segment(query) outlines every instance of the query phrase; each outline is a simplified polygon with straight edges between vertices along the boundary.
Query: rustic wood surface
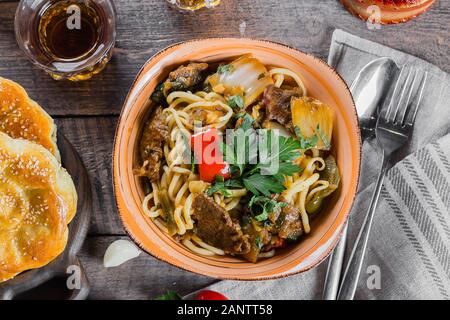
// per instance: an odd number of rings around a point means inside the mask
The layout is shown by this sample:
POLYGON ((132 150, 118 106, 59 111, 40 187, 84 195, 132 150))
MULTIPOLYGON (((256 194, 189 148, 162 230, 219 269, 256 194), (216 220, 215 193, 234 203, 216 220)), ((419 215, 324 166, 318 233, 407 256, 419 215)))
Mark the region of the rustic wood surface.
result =
POLYGON ((380 30, 369 30, 363 22, 350 15, 337 0, 223 0, 221 6, 213 10, 204 10, 195 14, 182 12, 172 8, 163 0, 116 0, 118 19, 117 42, 113 57, 104 72, 89 81, 76 83, 54 81, 29 63, 20 51, 15 41, 13 25, 17 1, 0 2, 0 76, 18 81, 26 88, 31 97, 40 103, 56 119, 58 126, 79 152, 84 161, 91 179, 94 209, 89 235, 81 254, 81 258, 90 279, 92 287, 91 299, 149 299, 167 290, 175 290, 185 294, 217 280, 180 270, 145 254, 117 268, 105 269, 102 265, 103 253, 112 241, 126 235, 117 216, 112 187, 111 156, 114 132, 121 106, 134 77, 144 62, 156 52, 173 43, 196 38, 215 37, 240 37, 263 38, 285 43, 326 60, 333 30, 339 28, 366 38, 415 55, 429 61, 450 73, 450 0, 438 0, 428 13, 406 24, 384 27, 380 30))

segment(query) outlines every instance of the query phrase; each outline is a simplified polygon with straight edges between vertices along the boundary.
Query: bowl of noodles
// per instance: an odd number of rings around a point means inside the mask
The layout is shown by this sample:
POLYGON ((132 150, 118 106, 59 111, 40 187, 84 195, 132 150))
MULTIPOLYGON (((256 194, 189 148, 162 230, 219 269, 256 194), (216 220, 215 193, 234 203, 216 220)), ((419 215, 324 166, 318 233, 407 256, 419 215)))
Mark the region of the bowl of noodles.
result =
POLYGON ((309 270, 324 260, 336 244, 354 201, 359 176, 361 143, 356 111, 350 91, 340 76, 323 61, 290 47, 268 41, 223 38, 190 41, 171 46, 152 57, 141 69, 124 103, 116 133, 113 156, 114 189, 120 217, 128 234, 146 252, 175 266, 200 274, 225 279, 256 280, 277 278, 309 270))

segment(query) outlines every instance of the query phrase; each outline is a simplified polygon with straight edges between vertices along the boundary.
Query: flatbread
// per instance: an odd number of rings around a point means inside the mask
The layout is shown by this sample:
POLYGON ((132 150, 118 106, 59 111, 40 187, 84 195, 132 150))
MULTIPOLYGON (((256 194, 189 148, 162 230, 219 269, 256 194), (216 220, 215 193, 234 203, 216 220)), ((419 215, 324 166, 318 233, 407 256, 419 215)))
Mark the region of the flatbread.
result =
POLYGON ((54 259, 64 251, 67 242, 68 232, 68 224, 73 218, 76 212, 77 200, 77 193, 73 182, 69 174, 61 166, 59 162, 47 149, 36 143, 21 139, 14 139, 3 133, 0 133, 0 282, 5 281, 26 270, 42 267, 54 259))
POLYGON ((13 81, 0 77, 0 132, 6 133, 13 138, 21 138, 38 143, 48 150, 60 161, 60 157, 56 142, 56 127, 53 120, 42 107, 41 107, 34 101, 30 99, 23 87, 13 81))

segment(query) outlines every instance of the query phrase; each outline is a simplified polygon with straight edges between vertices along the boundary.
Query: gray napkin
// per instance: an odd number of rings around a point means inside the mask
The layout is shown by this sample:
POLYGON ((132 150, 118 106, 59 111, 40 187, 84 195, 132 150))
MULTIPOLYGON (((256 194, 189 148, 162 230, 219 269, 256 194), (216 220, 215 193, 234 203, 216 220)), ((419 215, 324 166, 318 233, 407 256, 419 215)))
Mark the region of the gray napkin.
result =
MULTIPOLYGON (((413 65, 429 73, 423 101, 418 114, 413 135, 409 144, 397 153, 395 157, 397 162, 388 172, 377 209, 366 255, 365 262, 355 298, 360 299, 450 299, 450 133, 450 76, 435 66, 412 56, 357 37, 337 29, 333 35, 329 58, 329 64, 336 68, 349 85, 361 68, 373 59, 384 56, 392 58, 400 65, 413 65)), ((315 268, 302 274, 282 279, 256 282, 230 281, 221 281, 208 288, 219 291, 233 299, 321 299, 328 259, 315 268)), ((352 210, 349 226, 349 238, 347 252, 350 252, 369 204, 380 159, 375 142, 366 142, 363 148, 362 174, 357 199, 352 210)))

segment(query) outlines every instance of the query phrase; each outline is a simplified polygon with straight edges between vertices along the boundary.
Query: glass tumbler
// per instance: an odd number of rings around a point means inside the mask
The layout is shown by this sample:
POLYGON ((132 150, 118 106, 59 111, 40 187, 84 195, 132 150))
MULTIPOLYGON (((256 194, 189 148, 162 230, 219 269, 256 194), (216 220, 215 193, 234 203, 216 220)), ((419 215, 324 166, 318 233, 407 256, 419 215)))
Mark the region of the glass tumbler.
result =
POLYGON ((86 80, 102 71, 111 57, 115 43, 116 33, 116 10, 112 0, 21 0, 17 8, 15 19, 15 35, 19 46, 33 64, 46 72, 56 80, 67 79, 73 81, 86 80))

